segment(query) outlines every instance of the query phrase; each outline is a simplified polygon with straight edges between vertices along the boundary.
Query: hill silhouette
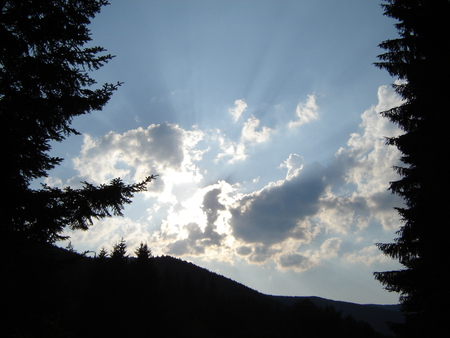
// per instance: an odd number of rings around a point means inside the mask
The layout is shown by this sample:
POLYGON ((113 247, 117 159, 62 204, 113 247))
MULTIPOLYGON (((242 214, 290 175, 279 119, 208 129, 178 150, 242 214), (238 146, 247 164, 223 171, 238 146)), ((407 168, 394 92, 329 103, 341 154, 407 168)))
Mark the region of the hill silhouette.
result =
POLYGON ((342 312, 342 316, 351 316, 357 320, 366 322, 376 331, 385 335, 391 335, 388 324, 390 322, 403 322, 403 316, 398 305, 362 304, 325 299, 320 297, 310 296, 280 296, 263 294, 257 291, 224 276, 220 275, 198 266, 192 263, 168 256, 155 257, 155 263, 160 271, 169 271, 172 273, 185 274, 189 274, 193 282, 201 284, 203 280, 214 280, 218 290, 226 297, 253 297, 259 301, 279 306, 282 304, 289 307, 300 301, 310 301, 315 305, 323 309, 331 307, 340 312, 342 312))
POLYGON ((336 302, 315 297, 285 297, 266 295, 227 278, 185 261, 169 256, 162 256, 139 261, 135 258, 116 259, 104 257, 88 257, 56 247, 37 244, 18 247, 4 263, 7 278, 3 293, 4 305, 10 310, 4 317, 6 336, 48 337, 90 337, 151 336, 157 333, 169 337, 383 337, 388 331, 380 322, 397 319, 398 309, 391 307, 336 302))

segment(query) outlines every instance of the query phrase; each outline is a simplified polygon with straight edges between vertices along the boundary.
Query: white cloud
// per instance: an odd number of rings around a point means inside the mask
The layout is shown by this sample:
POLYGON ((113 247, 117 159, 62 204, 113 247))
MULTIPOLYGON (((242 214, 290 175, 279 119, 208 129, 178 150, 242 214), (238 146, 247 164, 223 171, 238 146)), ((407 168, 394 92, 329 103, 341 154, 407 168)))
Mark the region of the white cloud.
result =
POLYGON ((201 131, 195 129, 190 131, 185 130, 174 124, 163 124, 159 125, 150 125, 147 129, 139 128, 131 130, 122 134, 111 132, 99 139, 94 139, 88 135, 84 135, 84 142, 80 155, 73 159, 74 164, 80 175, 71 179, 72 183, 85 180, 96 183, 103 183, 115 177, 120 177, 127 182, 136 182, 151 174, 159 175, 157 179, 148 185, 148 192, 143 192, 144 196, 157 198, 158 202, 162 204, 170 204, 177 203, 177 198, 174 194, 175 187, 181 184, 194 184, 202 179, 202 175, 196 163, 201 160, 205 150, 196 149, 197 144, 201 141, 204 135, 201 131))
POLYGON ((61 179, 57 177, 55 177, 49 176, 44 179, 44 183, 49 186, 54 187, 62 187, 63 185, 63 183, 61 179))
POLYGON ((380 251, 375 245, 371 245, 362 249, 357 251, 358 252, 347 253, 343 256, 343 260, 352 264, 362 264, 368 266, 378 263, 383 263, 392 262, 392 259, 380 252, 380 251))
POLYGON ((315 95, 309 95, 305 103, 300 103, 297 105, 296 112, 297 120, 288 122, 288 128, 294 128, 309 122, 318 118, 318 111, 319 107, 316 103, 316 99, 315 95))
POLYGON ((289 155, 288 159, 279 166, 279 168, 287 168, 287 170, 286 179, 289 180, 298 175, 304 164, 304 158, 294 153, 289 155))
POLYGON ((259 127, 260 123, 260 121, 253 115, 244 122, 241 132, 240 141, 233 141, 226 138, 218 129, 214 131, 215 135, 212 138, 218 141, 221 152, 216 157, 216 161, 225 158, 229 158, 228 162, 233 163, 244 160, 248 157, 247 148, 252 145, 260 143, 267 142, 274 130, 265 126, 259 127))
POLYGON ((230 216, 226 206, 234 201, 228 195, 234 190, 227 182, 221 181, 215 184, 200 189, 196 189, 192 196, 184 200, 179 200, 179 207, 168 214, 155 238, 161 251, 168 254, 197 256, 206 254, 210 257, 221 260, 230 260, 232 255, 230 254, 227 242, 230 231, 228 220, 230 216))
POLYGON ((248 156, 246 153, 246 147, 244 142, 234 142, 227 140, 224 136, 220 134, 214 137, 219 143, 219 145, 221 152, 217 154, 215 161, 217 162, 222 159, 229 158, 228 163, 233 163, 245 160, 248 156))
POLYGON ((321 257, 326 258, 336 257, 340 249, 342 243, 341 239, 334 237, 336 238, 330 238, 326 240, 325 241, 320 247, 321 257))
POLYGON ((233 117, 234 122, 238 121, 243 112, 245 111, 247 107, 247 103, 243 100, 236 100, 235 102, 235 106, 234 108, 230 108, 229 111, 230 113, 233 117))
MULTIPOLYGON (((74 159, 74 165, 81 175, 91 181, 101 183, 118 176, 122 176, 134 181, 139 180, 148 175, 153 174, 162 175, 168 171, 180 173, 188 173, 192 176, 200 176, 196 168, 192 166, 192 161, 201 159, 202 152, 194 149, 196 145, 203 137, 203 133, 197 130, 187 131, 174 124, 163 124, 159 125, 151 125, 146 129, 140 128, 131 130, 122 134, 111 132, 99 139, 94 139, 88 135, 84 135, 84 142, 80 155, 74 159)), ((185 180, 192 180, 191 176, 185 180)))
POLYGON ((259 127, 260 120, 253 116, 251 116, 244 124, 242 131, 241 139, 243 142, 256 143, 260 143, 268 141, 273 130, 270 128, 263 126, 260 131, 255 130, 259 127))
MULTIPOLYGON (((330 168, 336 173, 342 173, 344 181, 340 189, 346 189, 348 193, 342 194, 330 190, 324 200, 326 207, 325 213, 335 213, 327 217, 331 219, 339 219, 338 212, 342 215, 351 215, 350 210, 354 211, 353 215, 359 224, 359 228, 366 226, 369 220, 367 217, 378 220, 387 229, 391 230, 399 225, 398 218, 392 206, 401 206, 402 202, 398 197, 391 194, 388 190, 389 182, 397 180, 398 176, 391 167, 399 163, 400 154, 397 148, 386 145, 385 137, 397 136, 401 133, 400 129, 381 116, 380 112, 403 103, 394 91, 386 86, 381 86, 378 91, 378 104, 365 111, 361 116, 362 120, 361 127, 363 132, 351 134, 346 148, 340 148, 335 155, 335 161, 330 168), (331 204, 335 204, 336 208, 330 208, 331 204), (365 217, 360 215, 365 213, 365 217)), ((342 226, 346 222, 335 222, 342 226)))

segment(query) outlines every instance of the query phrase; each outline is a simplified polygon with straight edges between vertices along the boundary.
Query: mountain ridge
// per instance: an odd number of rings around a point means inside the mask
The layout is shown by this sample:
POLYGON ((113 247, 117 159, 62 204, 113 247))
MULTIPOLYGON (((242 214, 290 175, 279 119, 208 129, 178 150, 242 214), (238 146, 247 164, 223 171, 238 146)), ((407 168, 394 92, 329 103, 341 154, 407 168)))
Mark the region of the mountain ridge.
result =
POLYGON ((8 297, 7 332, 28 333, 32 336, 67 336, 100 337, 121 336, 146 336, 158 328, 164 328, 167 337, 297 337, 300 333, 304 337, 382 338, 390 335, 384 322, 393 318, 398 312, 395 306, 365 305, 329 300, 318 297, 295 297, 267 295, 226 277, 181 259, 169 256, 149 257, 143 261, 124 255, 120 259, 101 256, 91 257, 58 247, 36 243, 26 246, 13 246, 15 251, 7 250, 9 257, 2 262, 6 268, 8 297), (86 315, 86 309, 94 309, 93 315, 86 315))
POLYGON ((399 305, 391 304, 361 304, 337 300, 333 300, 315 296, 284 296, 264 294, 243 284, 199 266, 191 262, 170 256, 159 256, 154 258, 155 265, 160 272, 161 277, 170 270, 173 273, 183 274, 189 273, 190 277, 194 283, 201 283, 201 279, 209 278, 215 281, 218 291, 226 296, 243 297, 241 296, 255 297, 264 302, 281 304, 285 306, 293 306, 297 301, 308 300, 321 308, 333 307, 336 310, 342 312, 342 316, 353 316, 356 320, 366 322, 376 331, 385 335, 392 335, 387 322, 403 322, 403 316, 400 311, 399 305))

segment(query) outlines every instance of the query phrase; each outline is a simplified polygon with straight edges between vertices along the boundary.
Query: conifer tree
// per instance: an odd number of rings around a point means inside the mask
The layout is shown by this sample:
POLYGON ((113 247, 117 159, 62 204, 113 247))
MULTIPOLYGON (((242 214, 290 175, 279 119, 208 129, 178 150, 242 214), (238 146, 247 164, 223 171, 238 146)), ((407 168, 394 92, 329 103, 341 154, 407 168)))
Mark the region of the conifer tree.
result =
POLYGON ((47 176, 47 172, 60 163, 63 159, 49 155, 52 141, 63 141, 67 136, 80 133, 71 127, 72 118, 102 109, 120 83, 96 86, 96 81, 90 77, 91 72, 105 65, 113 56, 105 53, 105 49, 97 46, 83 47, 90 39, 89 22, 108 2, 104 0, 5 0, 0 2, 0 105, 0 141, 2 145, 2 170, 3 174, 2 191, 3 198, 0 220, 2 235, 18 238, 32 239, 51 243, 64 238, 61 234, 65 228, 86 230, 94 219, 120 215, 124 205, 131 202, 134 193, 144 190, 154 176, 150 176, 140 183, 127 185, 118 178, 97 187, 84 181, 82 189, 65 188, 61 189, 43 185, 42 189, 34 190, 30 188, 30 182, 47 176))
POLYGON ((105 260, 109 255, 105 247, 103 246, 100 250, 98 256, 96 257, 100 260, 105 260))
POLYGON ((153 257, 151 250, 146 243, 141 242, 138 248, 136 248, 134 252, 136 256, 138 262, 141 261, 145 262, 153 257))
POLYGON ((447 52, 450 48, 450 0, 388 0, 383 6, 386 15, 399 21, 396 25, 400 38, 385 41, 379 46, 387 51, 379 56, 380 62, 375 64, 400 80, 394 87, 396 91, 404 100, 404 104, 381 113, 405 131, 401 136, 388 138, 387 143, 396 146, 402 154, 401 160, 404 164, 394 168, 402 177, 397 181, 390 183, 390 190, 404 199, 405 206, 397 208, 403 222, 394 243, 379 244, 379 248, 387 255, 398 260, 405 268, 396 271, 376 272, 374 277, 383 284, 387 290, 400 293, 400 303, 406 315, 406 324, 400 328, 399 335, 407 337, 432 337, 440 335, 444 330, 449 313, 447 305, 450 300, 450 293, 446 268, 450 266, 450 259, 447 251, 450 228, 447 212, 449 202, 450 180, 444 166, 448 156, 450 114, 447 101, 450 90, 450 66, 447 52))
POLYGON ((132 282, 130 297, 132 299, 133 315, 135 323, 134 328, 136 335, 145 335, 148 331, 148 324, 152 319, 154 323, 160 323, 160 313, 161 309, 160 304, 161 299, 160 296, 158 271, 154 263, 154 258, 150 249, 146 243, 141 242, 138 248, 134 251, 136 258, 130 275, 132 282))
POLYGON ((158 283, 158 273, 154 263, 154 257, 151 250, 146 243, 141 242, 138 248, 136 248, 134 252, 136 257, 136 271, 139 278, 147 283, 147 286, 151 288, 155 288, 158 283))
POLYGON ((113 246, 113 249, 110 254, 111 260, 116 261, 123 261, 128 257, 127 252, 127 247, 126 242, 122 237, 121 239, 118 243, 113 246))

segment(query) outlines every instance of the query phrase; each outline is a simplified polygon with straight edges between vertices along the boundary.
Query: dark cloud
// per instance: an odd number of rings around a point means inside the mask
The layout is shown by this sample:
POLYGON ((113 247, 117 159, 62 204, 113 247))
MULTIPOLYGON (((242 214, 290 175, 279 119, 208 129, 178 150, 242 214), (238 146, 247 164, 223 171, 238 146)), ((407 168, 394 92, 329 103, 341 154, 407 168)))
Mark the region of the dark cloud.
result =
POLYGON ((189 246, 189 242, 188 239, 184 239, 182 240, 178 240, 168 245, 168 253, 173 255, 180 256, 187 254, 190 250, 189 246))
POLYGON ((306 217, 314 215, 320 207, 319 198, 324 191, 326 186, 323 167, 318 162, 303 168, 298 175, 289 180, 285 180, 282 184, 269 186, 255 193, 246 196, 239 201, 239 205, 230 210, 232 214, 231 224, 234 236, 248 243, 260 243, 269 245, 281 242, 290 237, 300 238, 307 235, 302 233, 302 229, 298 227, 299 222, 303 221, 306 217))
POLYGON ((329 210, 336 210, 347 214, 351 212, 358 214, 365 214, 369 213, 369 208, 367 204, 367 199, 361 196, 357 196, 347 197, 349 196, 342 197, 338 196, 334 196, 322 201, 322 205, 329 210))
POLYGON ((166 124, 154 125, 149 126, 145 133, 141 133, 142 141, 151 145, 148 150, 150 155, 159 163, 165 166, 170 167, 180 168, 182 162, 184 158, 183 146, 184 136, 183 130, 177 125, 164 123, 166 124))
POLYGON ((179 256, 186 255, 200 255, 205 252, 205 248, 214 245, 219 246, 224 238, 224 235, 220 234, 216 231, 216 226, 211 224, 207 225, 203 232, 198 224, 194 223, 189 223, 183 228, 188 231, 188 237, 184 239, 175 241, 167 246, 167 253, 179 256))
POLYGON ((220 210, 225 210, 225 206, 218 201, 218 197, 221 193, 221 189, 217 188, 206 193, 203 200, 202 210, 206 213, 207 219, 207 224, 210 225, 214 225, 219 215, 218 212, 220 210))
POLYGON ((398 196, 387 192, 380 192, 373 194, 370 198, 371 202, 373 202, 377 211, 388 211, 392 210, 392 206, 402 207, 404 205, 404 201, 398 196))
POLYGON ((253 251, 251 247, 247 246, 241 246, 236 249, 236 253, 241 256, 245 256, 249 255, 253 251))
POLYGON ((325 173, 327 178, 327 182, 331 184, 343 184, 342 177, 346 175, 350 169, 360 165, 356 160, 356 156, 360 155, 360 151, 352 149, 353 150, 345 149, 345 150, 341 148, 336 154, 332 163, 326 168, 325 173))
POLYGON ((293 268, 302 270, 310 268, 313 264, 309 258, 305 256, 298 253, 293 253, 289 254, 281 255, 278 262, 282 268, 293 268))
POLYGON ((268 260, 272 258, 272 256, 280 251, 281 250, 276 250, 267 246, 259 245, 255 247, 254 247, 253 251, 249 257, 248 258, 249 261, 253 263, 264 263, 268 260))

